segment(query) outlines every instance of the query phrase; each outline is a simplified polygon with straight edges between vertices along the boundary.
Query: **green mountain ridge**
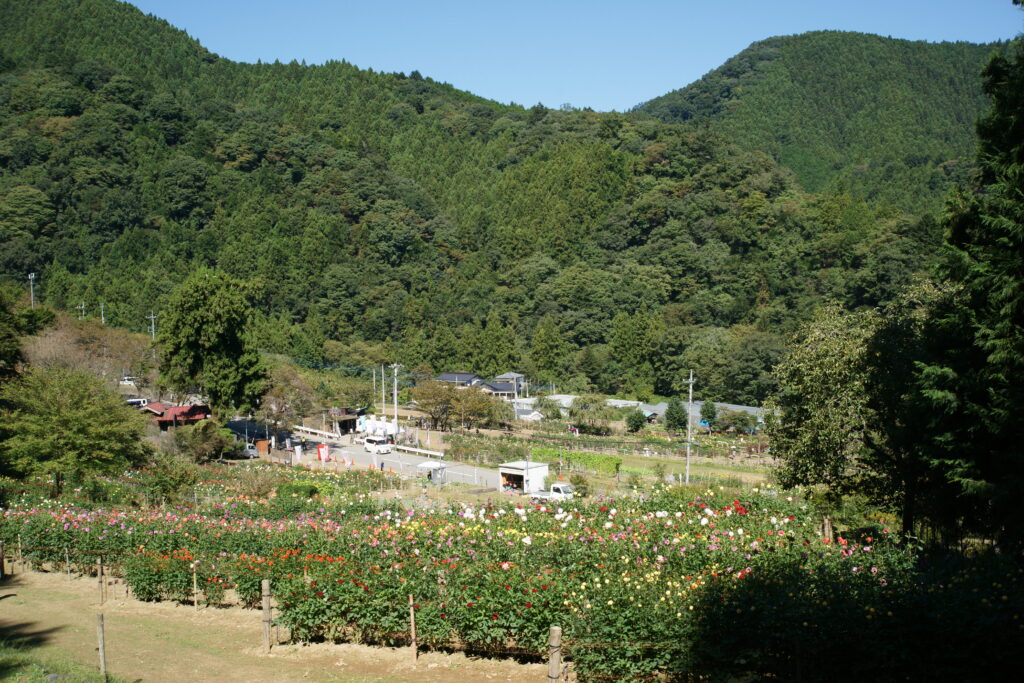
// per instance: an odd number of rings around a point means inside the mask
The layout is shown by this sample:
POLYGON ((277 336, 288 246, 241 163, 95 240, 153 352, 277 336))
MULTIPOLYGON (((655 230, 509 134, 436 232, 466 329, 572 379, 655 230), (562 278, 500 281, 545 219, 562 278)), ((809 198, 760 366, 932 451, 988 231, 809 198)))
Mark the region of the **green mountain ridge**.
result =
POLYGON ((635 109, 669 122, 707 123, 736 144, 768 152, 780 164, 794 170, 803 186, 812 191, 843 188, 868 201, 885 201, 909 210, 937 209, 951 184, 968 179, 976 151, 974 123, 987 107, 978 76, 993 51, 1003 49, 1005 43, 986 44, 910 41, 859 33, 818 31, 758 41, 691 85, 643 103, 635 109))
POLYGON ((50 305, 96 315, 102 302, 108 324, 143 331, 177 285, 199 268, 215 268, 250 284, 257 309, 249 332, 262 350, 320 362, 366 365, 395 359, 421 374, 463 368, 490 375, 517 368, 568 391, 598 390, 643 396, 680 392, 686 369, 696 369, 704 398, 755 404, 771 389, 770 367, 782 356, 788 335, 826 298, 853 309, 886 301, 923 267, 939 242, 934 221, 867 205, 848 194, 809 195, 765 154, 736 147, 714 131, 656 121, 648 116, 505 106, 413 74, 380 74, 337 61, 321 65, 236 63, 210 53, 183 32, 116 0, 0 0, 0 271, 24 283, 19 273, 38 272, 37 291, 50 305))

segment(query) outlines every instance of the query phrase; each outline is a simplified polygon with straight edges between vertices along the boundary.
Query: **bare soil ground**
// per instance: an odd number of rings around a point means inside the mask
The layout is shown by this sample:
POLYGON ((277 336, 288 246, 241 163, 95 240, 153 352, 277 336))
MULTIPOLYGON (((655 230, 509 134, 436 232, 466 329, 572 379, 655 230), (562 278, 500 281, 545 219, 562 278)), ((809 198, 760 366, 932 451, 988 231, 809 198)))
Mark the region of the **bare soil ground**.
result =
POLYGON ((494 681, 521 682, 545 680, 545 664, 520 664, 513 661, 471 658, 459 653, 425 652, 414 663, 410 649, 373 647, 350 644, 277 645, 269 655, 262 652, 260 612, 233 607, 195 610, 191 607, 168 603, 145 603, 124 596, 124 584, 109 585, 108 595, 114 595, 100 608, 98 587, 95 579, 77 577, 70 580, 58 573, 20 572, 0 583, 0 637, 31 644, 31 651, 44 655, 58 655, 82 664, 98 667, 96 614, 101 611, 105 614, 107 667, 111 676, 130 681, 329 681, 361 682, 494 681))

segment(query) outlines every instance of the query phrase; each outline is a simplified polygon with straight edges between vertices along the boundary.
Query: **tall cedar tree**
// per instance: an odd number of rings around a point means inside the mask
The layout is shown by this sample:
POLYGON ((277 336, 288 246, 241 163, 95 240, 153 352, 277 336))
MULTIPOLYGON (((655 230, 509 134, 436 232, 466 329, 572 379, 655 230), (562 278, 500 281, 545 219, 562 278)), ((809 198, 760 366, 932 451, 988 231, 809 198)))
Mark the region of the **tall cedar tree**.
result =
POLYGON ((252 348, 244 333, 251 314, 247 288, 243 283, 218 272, 202 270, 189 277, 171 296, 165 308, 163 327, 159 339, 162 351, 161 378, 168 385, 185 393, 197 388, 206 395, 215 410, 246 410, 255 406, 264 386, 266 374, 256 350, 252 348))
POLYGON ((992 100, 992 110, 978 123, 980 186, 975 193, 960 192, 951 203, 948 230, 949 253, 942 274, 960 290, 940 317, 937 339, 942 345, 937 360, 923 365, 923 394, 930 402, 934 417, 931 428, 938 454, 937 462, 951 482, 959 486, 966 504, 978 508, 989 521, 988 531, 1012 546, 1024 545, 1024 451, 1024 421, 1020 418, 1024 400, 1024 263, 1024 42, 1017 40, 1007 55, 996 55, 984 72, 985 90, 992 100))

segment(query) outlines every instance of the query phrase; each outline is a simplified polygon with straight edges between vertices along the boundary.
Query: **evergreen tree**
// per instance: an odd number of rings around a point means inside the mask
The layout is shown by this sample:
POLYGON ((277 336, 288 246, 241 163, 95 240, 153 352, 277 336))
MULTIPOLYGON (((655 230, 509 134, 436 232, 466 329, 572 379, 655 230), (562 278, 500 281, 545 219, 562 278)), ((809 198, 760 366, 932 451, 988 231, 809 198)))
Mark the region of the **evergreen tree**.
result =
POLYGON ((665 426, 668 431, 678 432, 687 430, 687 409, 678 398, 672 398, 669 403, 665 413, 665 426))
POLYGON ((566 354, 566 343, 559 330, 553 317, 547 316, 541 319, 531 341, 530 352, 530 358, 536 370, 538 380, 545 383, 553 382, 561 376, 564 371, 564 366, 566 354))
POLYGON ((701 420, 707 423, 709 432, 716 427, 717 409, 715 403, 712 401, 705 401, 701 407, 700 414, 701 420))
POLYGON ((251 346, 245 333, 251 314, 248 291, 244 284, 216 271, 200 270, 188 279, 168 298, 159 338, 162 353, 161 378, 166 384, 182 392, 198 390, 207 395, 213 408, 218 411, 250 409, 256 405, 265 381, 265 372, 257 352, 251 346))
POLYGON ((960 192, 951 204, 948 223, 950 252, 942 273, 958 290, 939 315, 939 327, 934 338, 941 346, 936 360, 922 362, 922 394, 930 402, 932 443, 939 449, 935 463, 960 490, 965 502, 984 510, 991 525, 987 530, 1015 547, 1024 544, 1024 508, 1019 504, 1024 494, 1024 425, 1019 416, 1024 403, 1024 285, 1024 42, 1017 40, 1009 55, 995 55, 985 72, 985 91, 993 101, 991 111, 978 123, 980 186, 975 192, 960 192))

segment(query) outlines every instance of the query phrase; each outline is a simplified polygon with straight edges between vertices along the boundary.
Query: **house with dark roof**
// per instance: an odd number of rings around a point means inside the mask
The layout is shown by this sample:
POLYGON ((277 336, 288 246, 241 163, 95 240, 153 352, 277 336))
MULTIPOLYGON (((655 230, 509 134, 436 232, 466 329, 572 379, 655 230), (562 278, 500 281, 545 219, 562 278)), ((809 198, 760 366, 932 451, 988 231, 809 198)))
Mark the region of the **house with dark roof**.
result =
POLYGON ((511 383, 506 383, 494 381, 490 382, 485 382, 479 385, 480 390, 484 393, 492 395, 499 398, 510 400, 516 398, 516 386, 511 383))
POLYGON ((478 385, 482 382, 482 378, 475 373, 465 372, 446 372, 440 374, 435 381, 453 384, 457 387, 465 387, 478 385))

